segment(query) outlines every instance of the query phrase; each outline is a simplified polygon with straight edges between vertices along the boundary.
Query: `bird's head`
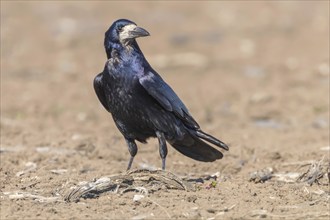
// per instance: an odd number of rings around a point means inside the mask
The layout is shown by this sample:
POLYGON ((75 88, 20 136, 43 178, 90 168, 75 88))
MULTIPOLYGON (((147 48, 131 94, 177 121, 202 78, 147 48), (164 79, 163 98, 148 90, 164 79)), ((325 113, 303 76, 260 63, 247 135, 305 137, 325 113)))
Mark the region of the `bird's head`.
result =
POLYGON ((105 35, 104 45, 107 52, 113 48, 117 45, 121 45, 126 46, 135 43, 135 38, 147 36, 151 35, 149 33, 149 32, 142 28, 137 26, 135 23, 129 20, 125 19, 120 19, 116 21, 115 21, 106 32, 105 35))

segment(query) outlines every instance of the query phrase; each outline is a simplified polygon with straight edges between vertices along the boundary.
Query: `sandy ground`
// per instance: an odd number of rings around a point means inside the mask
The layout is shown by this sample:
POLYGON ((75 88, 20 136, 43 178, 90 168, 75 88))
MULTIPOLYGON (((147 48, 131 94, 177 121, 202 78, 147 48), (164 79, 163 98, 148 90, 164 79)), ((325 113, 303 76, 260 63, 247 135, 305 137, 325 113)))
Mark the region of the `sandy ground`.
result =
MULTIPOLYGON (((40 2, 1 1, 1 152, 0 183, 1 219, 154 219, 158 218, 195 219, 246 219, 269 218, 298 219, 329 219, 329 214, 329 87, 329 2, 325 1, 196 2, 122 2, 40 2), (230 148, 222 160, 211 163, 200 163, 185 157, 170 147, 167 159, 167 170, 192 183, 195 189, 189 191, 161 188, 147 194, 133 191, 121 194, 106 192, 95 198, 81 199, 77 202, 64 202, 63 198, 67 192, 79 183, 125 172, 129 156, 124 140, 109 115, 100 105, 93 91, 92 82, 94 76, 102 70, 106 59, 103 47, 103 35, 111 23, 118 18, 129 18, 152 33, 150 37, 137 40, 151 64, 175 90, 186 104, 203 129, 229 144, 230 148), (266 171, 266 178, 261 182, 256 171, 266 171)), ((147 145, 139 144, 139 151, 132 168, 160 169, 161 163, 158 152, 157 141, 151 140, 147 145)))

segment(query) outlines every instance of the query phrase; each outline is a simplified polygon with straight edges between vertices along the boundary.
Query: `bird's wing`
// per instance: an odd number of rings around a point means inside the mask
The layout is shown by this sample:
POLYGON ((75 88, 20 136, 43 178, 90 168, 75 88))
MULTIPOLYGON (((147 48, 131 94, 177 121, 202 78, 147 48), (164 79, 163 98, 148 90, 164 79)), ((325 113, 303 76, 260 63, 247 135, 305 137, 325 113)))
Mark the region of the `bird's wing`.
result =
POLYGON ((198 129, 199 125, 198 124, 189 113, 188 109, 186 107, 180 99, 168 84, 157 74, 151 73, 153 72, 149 72, 143 76, 139 78, 139 82, 150 95, 157 100, 162 107, 168 111, 172 112, 178 117, 183 120, 184 124, 192 128, 198 129))
POLYGON ((99 73, 94 79, 93 83, 94 89, 99 100, 106 110, 110 112, 108 105, 107 106, 106 96, 104 92, 104 86, 102 78, 103 78, 103 73, 99 73))

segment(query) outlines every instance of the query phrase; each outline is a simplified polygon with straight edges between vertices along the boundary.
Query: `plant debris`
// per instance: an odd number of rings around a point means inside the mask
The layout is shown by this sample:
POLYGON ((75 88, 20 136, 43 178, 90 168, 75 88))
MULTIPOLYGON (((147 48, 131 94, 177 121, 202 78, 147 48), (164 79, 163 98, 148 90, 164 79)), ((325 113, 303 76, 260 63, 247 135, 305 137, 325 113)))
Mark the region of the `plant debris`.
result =
POLYGON ((330 161, 326 162, 325 163, 324 158, 319 161, 315 161, 309 166, 307 171, 303 173, 298 177, 297 182, 305 182, 309 184, 309 185, 313 185, 314 183, 323 184, 325 184, 329 185, 330 183, 330 161), (327 183, 324 181, 321 183, 321 179, 325 179, 324 176, 327 176, 327 183))
POLYGON ((167 171, 157 170, 152 171, 143 169, 132 171, 123 174, 114 175, 107 177, 102 177, 96 180, 89 182, 83 182, 66 194, 64 200, 68 202, 76 202, 80 200, 80 198, 93 198, 97 197, 101 194, 107 192, 118 193, 122 194, 131 191, 135 191, 142 192, 146 194, 150 192, 156 191, 163 188, 170 189, 190 191, 194 190, 192 186, 187 182, 181 179, 172 173, 167 171))
POLYGON ((267 167, 267 168, 250 173, 249 181, 252 182, 250 181, 257 183, 262 183, 272 178, 273 170, 273 168, 269 167, 267 167))

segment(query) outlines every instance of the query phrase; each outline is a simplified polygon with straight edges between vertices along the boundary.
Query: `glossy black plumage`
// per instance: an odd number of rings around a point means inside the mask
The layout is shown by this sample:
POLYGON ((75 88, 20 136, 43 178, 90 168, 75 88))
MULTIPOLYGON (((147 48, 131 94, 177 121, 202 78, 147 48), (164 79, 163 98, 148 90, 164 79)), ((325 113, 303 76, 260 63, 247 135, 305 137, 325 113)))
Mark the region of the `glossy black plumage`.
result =
POLYGON ((187 108, 173 90, 149 64, 145 58, 136 41, 135 38, 150 35, 147 31, 139 27, 137 27, 135 23, 125 19, 115 21, 105 34, 105 39, 104 44, 108 60, 104 68, 103 72, 97 75, 94 80, 94 88, 98 98, 106 110, 110 112, 116 125, 126 140, 131 156, 128 167, 130 169, 133 159, 137 152, 137 148, 135 140, 145 143, 148 138, 153 137, 158 137, 160 148, 160 155, 162 159, 162 168, 165 169, 165 160, 167 153, 166 141, 170 143, 173 147, 183 154, 193 159, 206 162, 210 162, 222 158, 223 154, 218 150, 209 145, 205 141, 209 142, 223 149, 228 150, 227 145, 215 138, 203 132, 198 124, 191 115, 187 108))

